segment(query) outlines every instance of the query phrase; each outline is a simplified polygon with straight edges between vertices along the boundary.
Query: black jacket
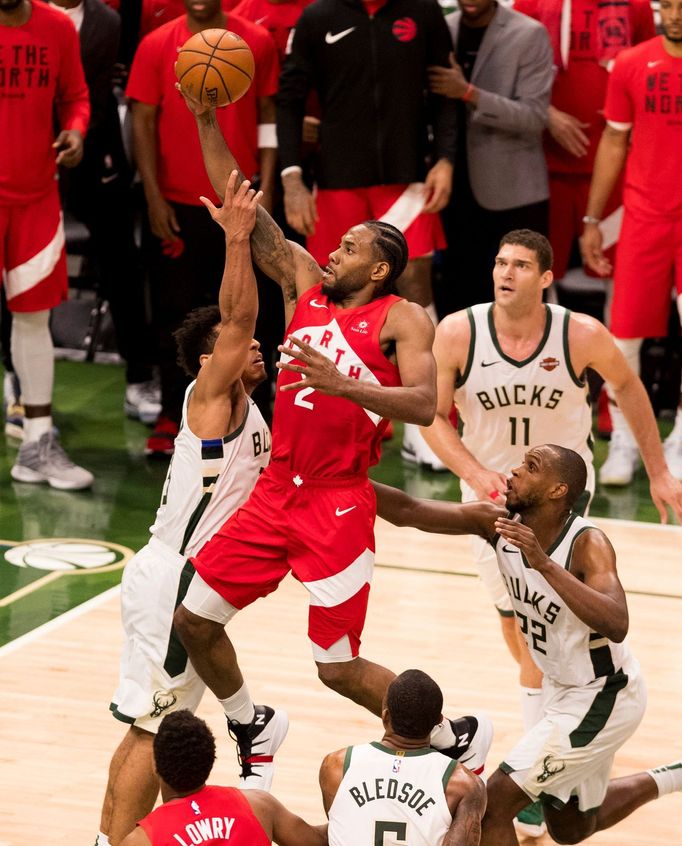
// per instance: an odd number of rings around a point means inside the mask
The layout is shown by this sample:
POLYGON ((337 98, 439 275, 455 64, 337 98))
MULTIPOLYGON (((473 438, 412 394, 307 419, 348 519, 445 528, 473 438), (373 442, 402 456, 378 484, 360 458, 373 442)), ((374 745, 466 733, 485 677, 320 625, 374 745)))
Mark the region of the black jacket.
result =
POLYGON ((281 167, 300 164, 301 128, 307 93, 312 87, 318 92, 321 108, 321 148, 316 174, 319 188, 349 188, 418 181, 424 178, 429 154, 432 163, 441 158, 453 158, 455 143, 455 101, 427 93, 427 66, 448 64, 448 53, 453 49, 450 35, 437 0, 390 0, 371 18, 360 0, 318 0, 303 11, 294 33, 291 50, 284 63, 277 100, 277 127, 281 167), (433 132, 433 142, 429 143, 429 131, 433 132))

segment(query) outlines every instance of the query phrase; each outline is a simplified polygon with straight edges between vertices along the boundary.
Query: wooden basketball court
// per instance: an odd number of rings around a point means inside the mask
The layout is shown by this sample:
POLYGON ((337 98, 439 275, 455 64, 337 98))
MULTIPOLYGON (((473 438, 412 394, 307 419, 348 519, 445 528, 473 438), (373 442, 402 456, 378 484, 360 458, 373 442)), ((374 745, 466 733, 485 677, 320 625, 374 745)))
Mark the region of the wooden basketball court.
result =
MULTIPOLYGON (((0 650, 0 846, 24 846, 28 844, 91 844, 95 839, 110 755, 127 728, 110 717, 107 707, 117 679, 120 633, 118 593, 117 588, 0 650)), ((433 675, 443 688, 449 716, 485 708, 497 729, 487 770, 491 773, 522 732, 515 668, 505 651, 495 613, 473 572, 468 539, 428 535, 378 522, 377 566, 363 642, 363 655, 399 671, 416 666, 433 675)), ((279 754, 273 792, 294 810, 315 824, 324 820, 317 784, 318 765, 326 751, 380 737, 382 728, 373 716, 329 691, 318 682, 306 635, 307 597, 303 588, 289 577, 275 594, 240 614, 230 628, 254 700, 287 708, 291 721, 289 735, 279 754)), ((641 663, 649 688, 649 708, 641 726, 617 757, 613 775, 622 775, 682 758, 682 664, 676 651, 682 636, 682 529, 621 521, 599 520, 618 552, 621 577, 628 592, 631 622, 629 642, 641 663)), ((682 793, 644 807, 618 827, 595 836, 589 843, 634 846, 682 843, 682 793)), ((236 784, 236 758, 233 744, 226 736, 223 717, 209 692, 198 712, 211 724, 219 740, 219 756, 211 780, 216 783, 236 784)))

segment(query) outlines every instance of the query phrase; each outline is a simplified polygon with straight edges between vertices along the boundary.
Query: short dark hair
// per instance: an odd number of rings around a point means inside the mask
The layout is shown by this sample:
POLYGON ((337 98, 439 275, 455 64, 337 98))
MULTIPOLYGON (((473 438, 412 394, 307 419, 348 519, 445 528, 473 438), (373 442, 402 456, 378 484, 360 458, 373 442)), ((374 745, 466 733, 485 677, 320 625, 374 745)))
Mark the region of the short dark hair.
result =
POLYGON ((216 755, 215 737, 206 723, 185 708, 166 715, 161 722, 153 743, 153 754, 158 775, 172 788, 181 793, 189 793, 199 789, 205 784, 213 766, 216 755))
POLYGON ((550 444, 546 446, 554 452, 553 467, 561 482, 567 485, 566 503, 571 509, 585 489, 587 480, 587 470, 585 462, 581 456, 573 450, 559 445, 550 444))
POLYGON ((197 307, 187 315, 180 327, 173 332, 177 347, 177 363, 192 379, 197 377, 200 367, 199 359, 201 355, 207 355, 211 354, 218 336, 217 327, 221 320, 220 311, 217 305, 197 307))
POLYGON ((551 270, 553 263, 553 251, 550 243, 545 236, 535 231, 528 229, 517 229, 509 232, 502 237, 499 245, 500 249, 505 244, 522 246, 535 252, 541 273, 551 270))
POLYGON ((382 294, 392 293, 396 290, 395 285, 396 280, 401 276, 407 264, 408 258, 408 247, 404 235, 397 227, 380 220, 369 220, 361 224, 372 232, 374 236, 373 245, 374 252, 379 261, 387 261, 390 269, 382 288, 382 294))
POLYGON ((399 735, 406 738, 417 739, 427 737, 442 717, 443 697, 441 689, 433 679, 421 670, 411 669, 403 672, 392 681, 387 690, 386 699, 386 706, 389 712, 392 729, 399 735))

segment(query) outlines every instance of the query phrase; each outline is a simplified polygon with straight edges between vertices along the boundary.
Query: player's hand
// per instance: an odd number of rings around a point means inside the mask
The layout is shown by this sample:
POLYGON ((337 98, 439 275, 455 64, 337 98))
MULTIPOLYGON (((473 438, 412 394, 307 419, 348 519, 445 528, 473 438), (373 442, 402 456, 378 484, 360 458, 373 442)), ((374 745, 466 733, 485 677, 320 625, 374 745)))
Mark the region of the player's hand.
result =
POLYGON ((183 90, 179 82, 175 82, 175 87, 179 92, 183 98, 187 107, 195 117, 200 117, 205 115, 212 111, 215 111, 215 107, 207 106, 189 95, 183 90))
POLYGON ((505 540, 517 547, 524 555, 532 568, 538 570, 545 568, 550 559, 540 546, 533 530, 521 522, 501 517, 496 519, 494 526, 496 532, 505 540))
POLYGON ((612 264, 606 257, 602 249, 603 239, 602 233, 598 225, 591 223, 585 225, 583 233, 579 240, 581 255, 585 265, 600 276, 607 278, 612 275, 612 264))
POLYGON ((151 229, 154 235, 163 241, 175 241, 180 231, 180 227, 173 208, 160 194, 152 199, 147 198, 148 212, 149 220, 151 229))
POLYGON ((591 125, 580 121, 575 117, 550 106, 548 112, 548 129, 551 135, 558 144, 574 156, 580 158, 587 154, 589 147, 589 137, 582 131, 591 125))
POLYGON ((250 180, 244 180, 237 186, 239 174, 236 169, 231 171, 226 184, 223 207, 216 207, 210 199, 203 196, 199 198, 206 207, 214 221, 222 227, 226 234, 227 240, 248 240, 255 225, 257 208, 263 192, 252 190, 250 180))
POLYGON ((302 132, 302 142, 309 144, 319 144, 320 128, 321 121, 316 117, 309 115, 303 117, 302 132))
POLYGON ((427 173, 425 181, 425 202, 421 212, 428 213, 436 213, 442 210, 447 204, 451 195, 453 174, 453 165, 448 159, 440 159, 427 173))
POLYGON ((677 480, 667 471, 658 477, 650 481, 650 491, 652 499, 659 513, 661 521, 664 524, 668 522, 668 515, 666 505, 670 506, 679 523, 682 524, 682 482, 677 480))
POLYGON ((489 501, 502 506, 506 503, 507 477, 503 474, 492 471, 482 467, 476 475, 468 476, 464 480, 469 487, 471 487, 479 501, 489 501))
POLYGON ((300 234, 307 236, 314 234, 315 230, 315 224, 318 218, 315 200, 312 194, 303 181, 300 174, 290 173, 282 179, 284 190, 284 203, 286 220, 291 227, 300 234))
POLYGON ((277 362, 278 369, 302 374, 301 381, 281 386, 279 390, 284 391, 298 390, 302 388, 311 388, 329 395, 341 395, 343 387, 343 383, 346 378, 340 372, 332 361, 317 351, 308 344, 291 335, 287 339, 293 346, 279 345, 278 350, 283 353, 293 356, 300 364, 277 362))
POLYGON ((429 88, 432 93, 455 99, 461 98, 465 93, 469 85, 460 65, 456 61, 453 53, 449 53, 449 67, 435 66, 429 66, 427 70, 429 83, 429 88))
POLYGON ((79 164, 83 156, 83 138, 81 134, 78 130, 62 130, 52 145, 52 147, 58 151, 55 164, 70 168, 74 167, 79 164))

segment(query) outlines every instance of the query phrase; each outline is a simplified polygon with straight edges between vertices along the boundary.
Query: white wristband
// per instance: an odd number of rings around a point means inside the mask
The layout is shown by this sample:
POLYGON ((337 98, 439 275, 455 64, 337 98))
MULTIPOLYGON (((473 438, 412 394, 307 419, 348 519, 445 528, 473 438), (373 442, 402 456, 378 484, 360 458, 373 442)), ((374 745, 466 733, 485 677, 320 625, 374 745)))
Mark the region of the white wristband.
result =
POLYGON ((290 174, 297 174, 302 175, 302 167, 297 165, 293 165, 287 167, 282 170, 280 174, 281 178, 283 178, 290 174))
POLYGON ((258 124, 258 148, 278 148, 277 139, 276 124, 274 123, 258 124))

